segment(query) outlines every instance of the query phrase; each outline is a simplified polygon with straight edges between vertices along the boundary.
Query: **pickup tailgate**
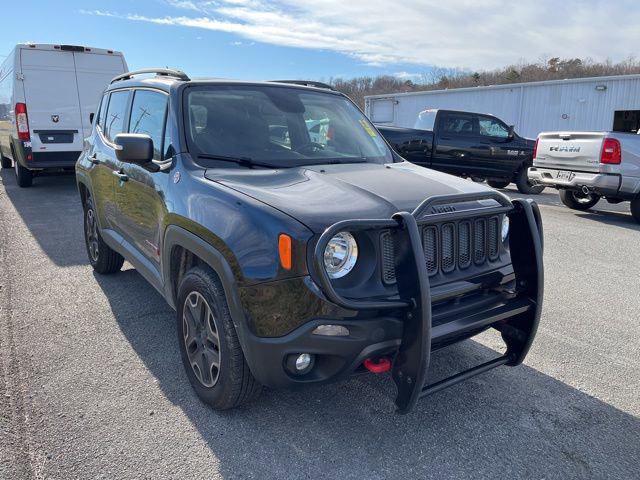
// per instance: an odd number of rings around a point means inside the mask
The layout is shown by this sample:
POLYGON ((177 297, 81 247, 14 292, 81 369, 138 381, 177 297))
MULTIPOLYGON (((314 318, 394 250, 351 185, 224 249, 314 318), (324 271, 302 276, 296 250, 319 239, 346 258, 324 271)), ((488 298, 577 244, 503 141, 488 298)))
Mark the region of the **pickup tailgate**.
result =
POLYGON ((587 172, 601 172, 600 158, 603 141, 606 135, 604 132, 551 132, 549 133, 541 133, 538 138, 536 157, 533 162, 534 167, 587 172))

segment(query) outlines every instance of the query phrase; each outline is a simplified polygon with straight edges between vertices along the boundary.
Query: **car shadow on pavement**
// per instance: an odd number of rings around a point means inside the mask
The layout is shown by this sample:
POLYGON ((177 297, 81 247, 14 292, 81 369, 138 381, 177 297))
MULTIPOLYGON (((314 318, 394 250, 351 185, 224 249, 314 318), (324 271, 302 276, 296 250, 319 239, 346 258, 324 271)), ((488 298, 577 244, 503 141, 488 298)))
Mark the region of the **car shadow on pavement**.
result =
POLYGON ((7 196, 43 251, 56 265, 65 267, 86 263, 86 255, 79 255, 86 251, 82 241, 69 243, 67 239, 69 231, 65 228, 57 229, 51 226, 64 226, 74 222, 82 226, 82 207, 75 183, 75 176, 71 173, 56 173, 39 175, 34 180, 33 186, 28 188, 20 188, 17 184, 13 169, 3 169, 0 173, 0 177, 7 196))
MULTIPOLYGON (((475 478, 603 478, 608 477, 629 478, 636 474, 636 462, 640 455, 640 420, 566 384, 527 366, 503 367, 422 400, 411 414, 402 417, 393 412, 394 385, 389 377, 366 375, 338 383, 289 391, 265 390, 257 402, 233 411, 215 412, 200 402, 191 388, 183 371, 176 337, 175 314, 156 291, 131 268, 116 275, 95 277, 108 299, 119 327, 168 400, 181 408, 219 461, 218 470, 223 478, 406 478, 433 476, 441 478, 466 478, 472 470, 475 478)), ((433 378, 459 371, 496 355, 495 351, 474 341, 468 341, 435 353, 430 374, 433 378)))

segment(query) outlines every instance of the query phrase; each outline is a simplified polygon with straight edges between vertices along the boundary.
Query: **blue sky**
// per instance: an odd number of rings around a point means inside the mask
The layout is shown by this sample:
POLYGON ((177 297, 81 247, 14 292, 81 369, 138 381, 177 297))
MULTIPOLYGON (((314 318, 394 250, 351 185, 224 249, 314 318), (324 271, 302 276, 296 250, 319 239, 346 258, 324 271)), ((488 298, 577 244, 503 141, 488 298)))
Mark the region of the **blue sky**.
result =
POLYGON ((475 70, 496 68, 523 60, 535 61, 553 56, 621 60, 633 54, 640 42, 640 8, 636 1, 565 0, 560 6, 555 0, 507 2, 496 0, 409 0, 398 2, 383 0, 169 0, 57 1, 34 0, 8 3, 3 8, 4 21, 0 30, 0 52, 6 54, 16 42, 65 43, 115 49, 124 52, 130 67, 169 66, 183 69, 192 76, 214 76, 246 79, 297 78, 324 80, 334 77, 389 74, 405 78, 416 78, 436 67, 475 70))

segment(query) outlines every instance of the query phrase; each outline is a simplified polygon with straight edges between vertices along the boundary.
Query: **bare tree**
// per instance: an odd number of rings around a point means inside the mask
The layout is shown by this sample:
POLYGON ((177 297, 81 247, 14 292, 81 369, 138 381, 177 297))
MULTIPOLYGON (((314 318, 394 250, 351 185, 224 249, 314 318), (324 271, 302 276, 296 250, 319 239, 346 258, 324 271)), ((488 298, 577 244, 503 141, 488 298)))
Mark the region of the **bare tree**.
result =
POLYGON ((640 74, 640 61, 633 56, 615 64, 609 60, 602 62, 596 62, 589 58, 565 58, 548 56, 539 59, 537 63, 528 63, 523 60, 517 64, 494 70, 473 72, 460 69, 434 68, 419 75, 419 82, 387 75, 375 77, 359 77, 348 79, 330 79, 329 83, 349 97, 362 107, 364 106, 364 97, 369 95, 470 87, 560 79, 632 74, 640 74))

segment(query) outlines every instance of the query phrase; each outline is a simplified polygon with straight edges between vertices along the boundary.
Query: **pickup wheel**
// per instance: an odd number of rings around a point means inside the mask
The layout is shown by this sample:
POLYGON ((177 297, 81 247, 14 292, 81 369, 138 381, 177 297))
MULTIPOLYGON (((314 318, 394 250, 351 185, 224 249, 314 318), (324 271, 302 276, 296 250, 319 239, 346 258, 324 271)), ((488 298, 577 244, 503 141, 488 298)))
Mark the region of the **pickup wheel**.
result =
POLYGON ((640 198, 631 201, 630 206, 631 213, 634 219, 639 223, 640 223, 640 198))
POLYGON ((12 162, 9 158, 4 156, 0 150, 0 160, 1 168, 4 169, 8 169, 12 167, 12 162))
POLYGON ((544 190, 545 186, 530 183, 527 173, 528 167, 524 166, 517 173, 515 181, 518 191, 523 194, 539 194, 544 190))
POLYGON ((224 410, 236 407, 255 399, 260 394, 262 387, 254 378, 245 359, 228 307, 222 284, 217 275, 208 269, 196 267, 185 273, 178 290, 177 317, 177 331, 183 364, 192 387, 202 401, 217 410, 224 410))
POLYGON ((597 204, 601 197, 595 193, 585 194, 581 192, 569 190, 560 190, 559 195, 561 200, 564 205, 571 209, 582 211, 588 210, 597 204))
POLYGON ((16 176, 17 182, 20 187, 23 188, 31 187, 33 182, 33 173, 29 170, 21 166, 18 161, 14 161, 14 165, 16 176))
POLYGON ((124 258, 118 253, 110 248, 102 239, 99 229, 94 205, 90 196, 86 201, 84 215, 84 226, 85 242, 88 256, 91 264, 95 271, 101 274, 107 274, 114 273, 120 270, 124 262, 124 258))
POLYGON ((497 189, 502 189, 507 187, 511 182, 508 180, 488 180, 487 182, 490 187, 497 189))

